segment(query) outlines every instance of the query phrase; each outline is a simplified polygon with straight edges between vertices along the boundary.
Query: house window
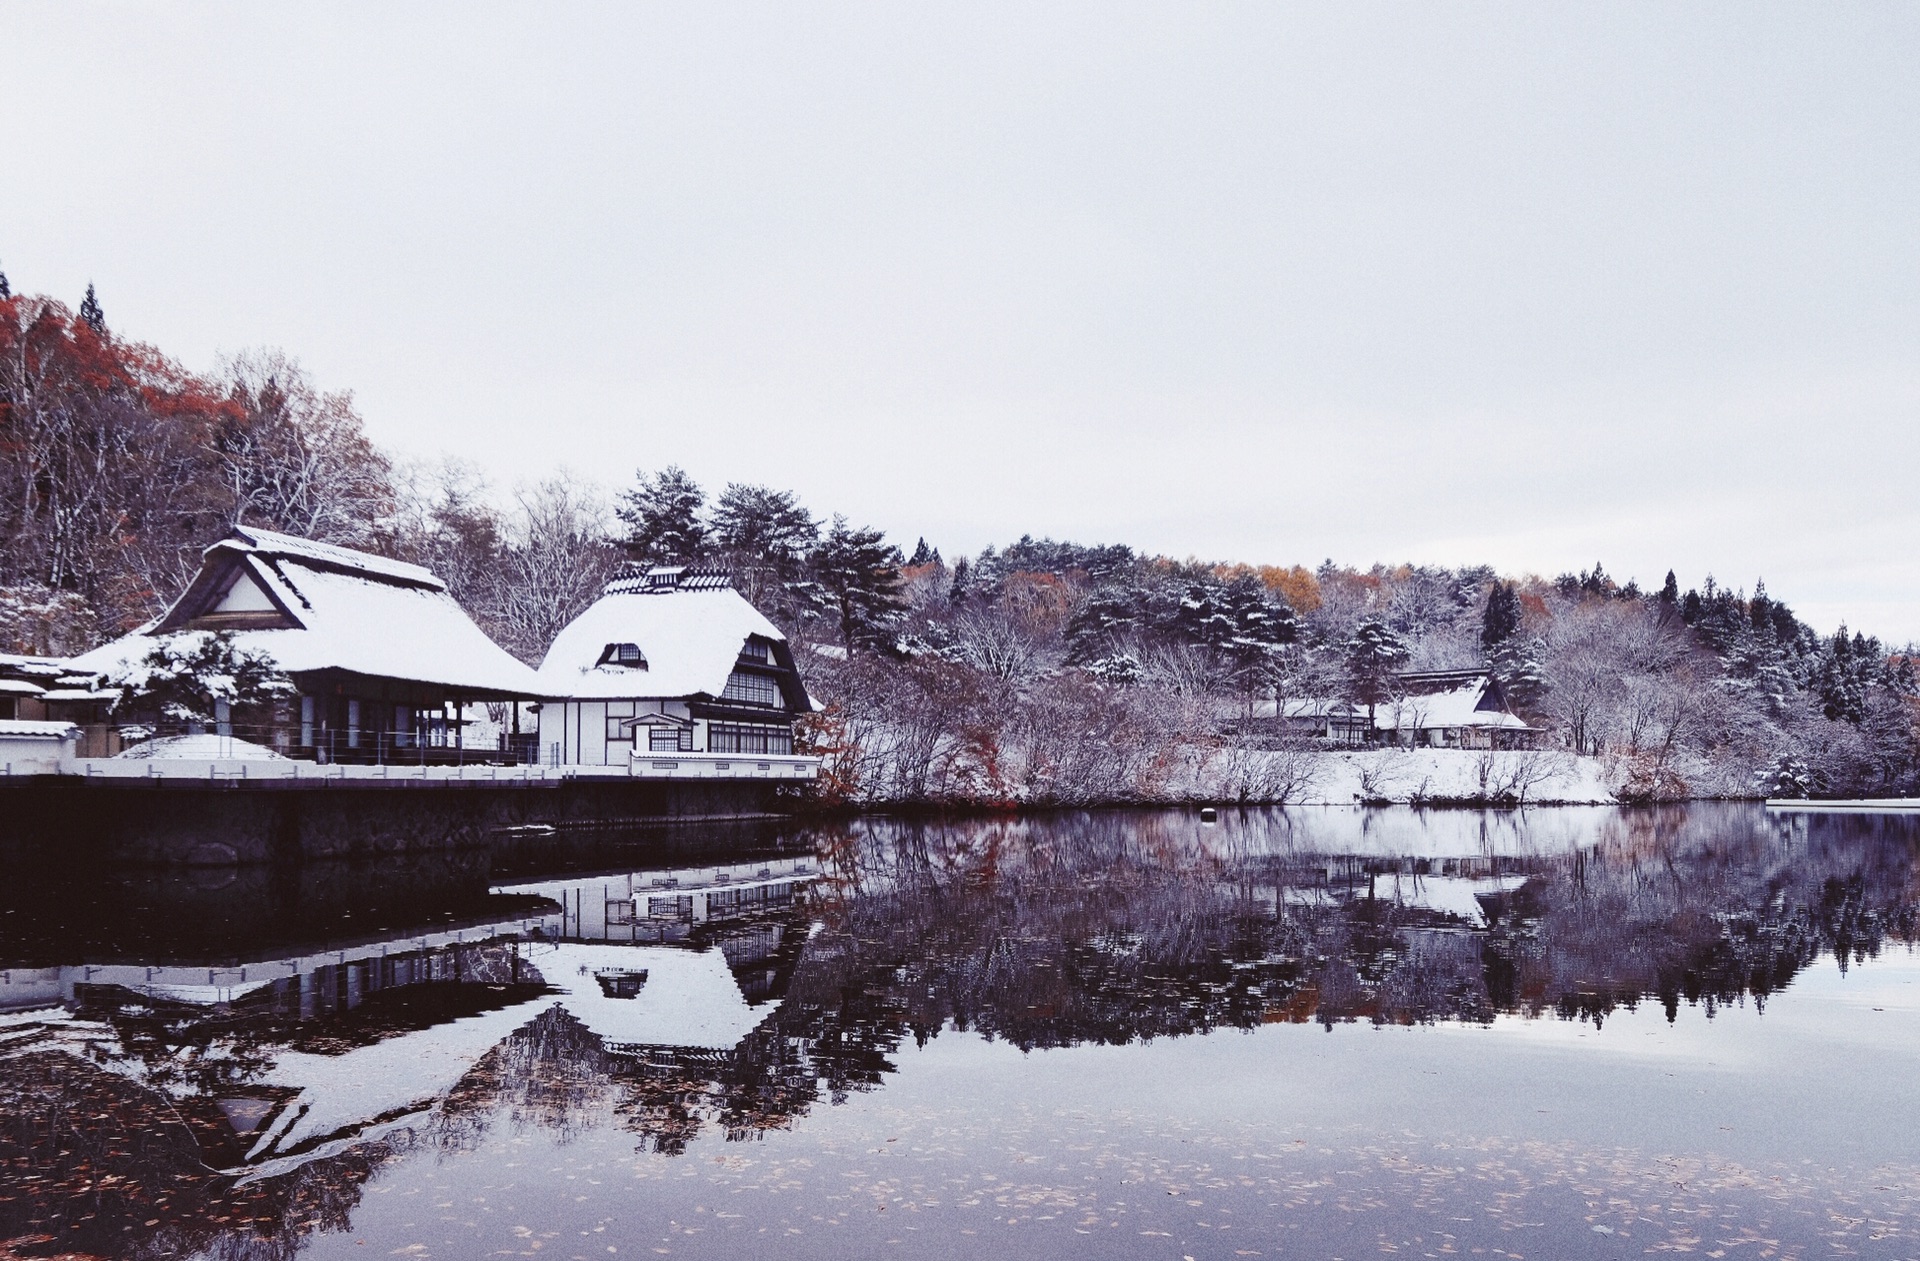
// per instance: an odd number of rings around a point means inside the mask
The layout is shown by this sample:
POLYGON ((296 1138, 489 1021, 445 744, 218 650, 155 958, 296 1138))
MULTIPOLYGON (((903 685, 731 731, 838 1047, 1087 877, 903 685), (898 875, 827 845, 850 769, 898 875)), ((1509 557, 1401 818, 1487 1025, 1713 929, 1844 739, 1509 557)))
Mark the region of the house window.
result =
POLYGON ((665 919, 691 923, 693 911, 693 900, 691 896, 653 896, 648 898, 648 919, 665 919))
POLYGON ((637 644, 631 643, 614 643, 606 645, 599 664, 609 664, 631 669, 648 670, 648 663, 637 644))
POLYGON ((618 741, 631 740, 630 720, 633 716, 634 702, 607 702, 604 726, 605 738, 609 741, 618 741))
POLYGON ((729 677, 722 694, 724 699, 762 706, 777 706, 780 702, 779 686, 773 678, 763 675, 734 671, 729 677))
POLYGON ((770 661, 769 645, 759 641, 749 640, 742 649, 740 655, 740 660, 755 662, 761 664, 766 664, 770 661))
POLYGON ((691 751, 692 733, 690 729, 680 729, 652 725, 649 729, 649 750, 655 752, 691 751))
POLYGON ((644 970, 595 972, 595 977, 604 996, 615 999, 632 999, 637 997, 648 979, 648 972, 644 970))
POLYGON ((301 696, 300 701, 300 746, 311 748, 314 744, 315 698, 311 696, 301 696))
POLYGON ((792 735, 790 727, 749 724, 723 723, 710 723, 708 727, 708 752, 716 753, 792 754, 792 735))
POLYGON ((361 728, 361 703, 359 699, 349 698, 347 705, 348 739, 348 748, 356 749, 360 748, 361 728))

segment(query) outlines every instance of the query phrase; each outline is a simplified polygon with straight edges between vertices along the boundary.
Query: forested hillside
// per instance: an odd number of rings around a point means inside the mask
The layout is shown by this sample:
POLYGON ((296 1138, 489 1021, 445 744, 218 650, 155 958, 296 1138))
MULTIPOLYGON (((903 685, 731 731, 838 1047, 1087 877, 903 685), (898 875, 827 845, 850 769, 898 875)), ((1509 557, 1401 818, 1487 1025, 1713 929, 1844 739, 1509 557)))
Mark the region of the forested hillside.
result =
POLYGON ((1518 709, 1561 751, 1606 758, 1610 780, 1629 799, 1781 792, 1896 793, 1916 787, 1915 683, 1908 657, 1861 633, 1817 634, 1763 588, 1622 586, 1599 567, 1550 579, 1465 567, 1222 564, 1030 538, 952 559, 920 540, 908 555, 877 531, 812 513, 791 491, 731 483, 711 496, 678 468, 642 472, 628 488, 603 488, 562 473, 499 497, 468 465, 403 466, 369 443, 350 395, 321 391, 291 359, 272 351, 238 356, 201 375, 115 333, 91 291, 78 313, 45 296, 12 296, 0 280, 0 651, 71 654, 144 622, 178 592, 204 548, 237 520, 417 561, 438 570, 491 635, 530 662, 624 562, 718 564, 793 637, 823 710, 811 738, 828 759, 828 790, 858 801, 1077 802, 1157 799, 1179 791, 1272 800, 1294 795, 1311 768, 1298 745, 1257 720, 1293 697, 1377 698, 1399 670, 1490 665, 1518 709))

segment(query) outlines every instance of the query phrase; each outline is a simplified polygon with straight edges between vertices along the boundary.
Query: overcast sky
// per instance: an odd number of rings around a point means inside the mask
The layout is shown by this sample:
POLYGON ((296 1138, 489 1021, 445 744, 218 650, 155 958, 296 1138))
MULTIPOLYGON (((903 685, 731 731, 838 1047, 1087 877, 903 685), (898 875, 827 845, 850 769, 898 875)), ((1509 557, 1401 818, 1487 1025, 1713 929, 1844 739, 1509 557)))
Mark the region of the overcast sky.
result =
POLYGON ((1265 563, 1479 562, 1546 575, 1602 562, 1618 577, 1755 580, 1824 629, 1843 619, 1896 639, 1920 636, 1920 243, 1920 7, 1896 5, 1116 5, 1079 6, 354 6, 10 4, 0 10, 8 119, 0 152, 0 262, 16 288, 77 300, 92 279, 113 327, 201 367, 250 345, 286 348, 327 387, 352 389, 376 441, 407 455, 467 455, 503 489, 563 464, 613 486, 672 462, 708 484, 761 481, 952 555, 1026 533, 1265 563))

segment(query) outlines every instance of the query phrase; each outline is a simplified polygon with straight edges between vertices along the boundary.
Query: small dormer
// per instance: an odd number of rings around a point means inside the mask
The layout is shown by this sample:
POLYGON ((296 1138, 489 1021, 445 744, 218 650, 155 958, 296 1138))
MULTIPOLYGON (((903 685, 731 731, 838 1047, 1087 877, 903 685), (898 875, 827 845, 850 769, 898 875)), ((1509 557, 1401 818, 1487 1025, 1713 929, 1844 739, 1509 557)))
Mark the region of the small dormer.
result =
POLYGON ((763 665, 772 665, 772 652, 770 642, 756 637, 750 637, 745 642, 739 654, 739 660, 743 663, 763 665))
POLYGON ((629 642, 619 642, 606 645, 596 665, 644 671, 649 669, 648 662, 637 644, 629 642))

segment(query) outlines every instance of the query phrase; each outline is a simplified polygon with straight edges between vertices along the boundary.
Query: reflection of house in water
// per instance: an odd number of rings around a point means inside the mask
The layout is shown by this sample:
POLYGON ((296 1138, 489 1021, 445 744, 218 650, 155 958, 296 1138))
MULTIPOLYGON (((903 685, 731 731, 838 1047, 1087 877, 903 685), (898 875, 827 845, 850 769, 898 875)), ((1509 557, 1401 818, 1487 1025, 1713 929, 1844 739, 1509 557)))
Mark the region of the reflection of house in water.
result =
POLYGON ((542 1014, 558 1007, 619 1055, 709 1058, 733 1048, 773 1011, 807 934, 792 925, 796 891, 811 878, 803 861, 570 878, 503 891, 545 895, 553 909, 494 922, 222 967, 104 965, 0 971, 0 1056, 31 1050, 69 1050, 166 1094, 194 1131, 208 1163, 264 1176, 427 1121, 437 1106, 495 1049, 542 1014))
POLYGON ((815 877, 810 860, 789 858, 661 871, 584 876, 501 887, 500 892, 545 897, 562 907, 544 942, 529 953, 552 984, 568 991, 567 1009, 615 1052, 655 1048, 718 1051, 733 1047, 774 1009, 767 1005, 782 988, 803 943, 788 915, 799 890, 815 877))
POLYGON ((1362 873, 1354 880, 1352 872, 1335 867, 1328 871, 1326 883, 1275 884, 1270 890, 1254 890, 1254 897, 1270 906, 1349 906, 1368 900, 1383 902, 1475 928, 1487 927, 1486 903, 1511 894, 1523 887, 1530 878, 1524 874, 1472 876, 1393 871, 1362 873))

